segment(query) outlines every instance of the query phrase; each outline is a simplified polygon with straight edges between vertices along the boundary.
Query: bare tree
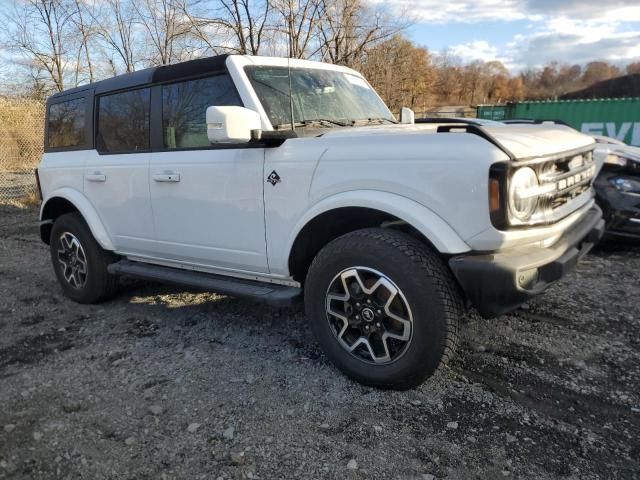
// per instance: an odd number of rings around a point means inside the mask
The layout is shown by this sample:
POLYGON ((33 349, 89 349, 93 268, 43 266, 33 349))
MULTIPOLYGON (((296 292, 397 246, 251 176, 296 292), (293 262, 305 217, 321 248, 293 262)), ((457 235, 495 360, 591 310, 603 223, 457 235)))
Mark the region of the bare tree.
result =
POLYGON ((258 55, 261 47, 270 10, 270 2, 266 0, 250 1, 252 0, 219 0, 223 16, 219 21, 231 32, 237 42, 236 53, 245 54, 258 55))
POLYGON ((287 53, 290 58, 304 58, 310 54, 310 49, 318 32, 317 28, 320 20, 321 9, 323 2, 322 0, 271 0, 271 4, 275 14, 275 29, 287 39, 287 53))
POLYGON ((258 55, 266 40, 271 9, 270 0, 192 0, 187 10, 186 4, 183 13, 189 20, 191 29, 189 36, 200 41, 211 51, 217 53, 224 51, 240 54, 258 55))
POLYGON ((139 24, 146 30, 147 38, 151 45, 152 52, 149 60, 151 64, 164 65, 182 59, 184 51, 180 42, 191 32, 191 24, 182 13, 187 9, 186 0, 134 0, 133 7, 139 18, 139 24))
POLYGON ((118 73, 118 69, 113 60, 112 55, 116 56, 122 64, 124 71, 128 73, 136 70, 136 66, 141 60, 138 53, 143 48, 138 48, 134 31, 134 27, 138 20, 137 14, 130 0, 104 0, 100 8, 91 14, 96 25, 96 33, 105 45, 109 62, 113 74, 118 73))
POLYGON ((408 25, 393 18, 383 9, 374 10, 361 0, 322 0, 321 22, 319 24, 319 45, 318 50, 323 60, 348 66, 353 65, 357 58, 368 48, 381 41, 389 38, 403 30, 408 25))
POLYGON ((69 30, 72 14, 63 0, 25 0, 20 6, 16 4, 9 18, 13 29, 12 33, 15 43, 11 46, 27 57, 34 69, 46 72, 55 90, 62 91, 65 87, 65 77, 69 70, 78 69, 79 65, 69 61, 68 52, 75 50, 74 41, 69 30))
POLYGON ((229 32, 225 22, 220 18, 214 18, 210 17, 206 7, 211 3, 207 0, 193 0, 189 5, 184 4, 182 14, 189 24, 190 28, 190 38, 194 40, 200 47, 215 55, 227 50, 226 40, 230 38, 229 32))
MULTIPOLYGON (((86 15, 85 10, 90 7, 80 0, 74 0, 75 11, 71 18, 81 37, 80 45, 78 49, 76 64, 80 64, 80 57, 83 51, 84 54, 89 77, 88 79, 90 83, 94 83, 94 71, 91 56, 90 38, 93 36, 93 27, 91 19, 91 15, 86 15)), ((79 84, 79 77, 80 69, 76 69, 75 83, 79 84)))

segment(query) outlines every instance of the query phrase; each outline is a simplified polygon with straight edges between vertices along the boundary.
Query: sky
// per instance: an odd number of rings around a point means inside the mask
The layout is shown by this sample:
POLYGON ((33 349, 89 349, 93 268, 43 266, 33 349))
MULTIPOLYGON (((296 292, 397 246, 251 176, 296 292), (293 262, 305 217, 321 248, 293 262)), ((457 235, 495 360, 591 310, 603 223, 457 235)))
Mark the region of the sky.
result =
POLYGON ((434 52, 448 51, 466 62, 476 60, 501 60, 513 73, 529 67, 538 67, 552 61, 583 64, 593 60, 606 60, 624 65, 632 61, 640 61, 640 0, 456 0, 451 2, 438 0, 370 0, 390 7, 397 15, 411 19, 413 23, 407 32, 410 39, 434 52))

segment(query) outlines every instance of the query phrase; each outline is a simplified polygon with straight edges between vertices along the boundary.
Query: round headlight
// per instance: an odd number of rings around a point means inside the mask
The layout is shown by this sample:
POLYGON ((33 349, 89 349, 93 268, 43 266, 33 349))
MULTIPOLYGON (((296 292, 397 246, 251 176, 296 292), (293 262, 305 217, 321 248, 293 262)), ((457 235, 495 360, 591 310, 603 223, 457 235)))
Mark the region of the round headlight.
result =
POLYGON ((539 184, 537 176, 534 170, 528 167, 524 167, 517 170, 511 177, 509 188, 509 208, 511 215, 521 221, 526 221, 532 216, 536 209, 538 202, 538 196, 531 193, 539 184))

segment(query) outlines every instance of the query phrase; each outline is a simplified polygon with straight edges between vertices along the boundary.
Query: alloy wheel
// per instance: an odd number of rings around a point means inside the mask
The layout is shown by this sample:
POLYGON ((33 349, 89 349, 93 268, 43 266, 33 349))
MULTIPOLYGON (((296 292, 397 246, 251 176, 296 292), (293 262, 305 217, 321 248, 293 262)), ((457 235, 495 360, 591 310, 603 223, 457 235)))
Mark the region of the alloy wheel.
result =
POLYGON ((59 238, 59 247, 57 253, 58 260, 62 267, 63 276, 66 282, 76 289, 82 288, 85 284, 87 280, 87 273, 88 273, 86 256, 83 248, 80 242, 76 236, 69 232, 63 232, 59 238))
POLYGON ((383 273, 367 267, 351 267, 340 272, 331 282, 326 295, 326 315, 332 330, 341 346, 357 358, 363 361, 376 364, 389 364, 398 360, 405 352, 411 341, 413 332, 413 315, 404 295, 395 283, 383 273))

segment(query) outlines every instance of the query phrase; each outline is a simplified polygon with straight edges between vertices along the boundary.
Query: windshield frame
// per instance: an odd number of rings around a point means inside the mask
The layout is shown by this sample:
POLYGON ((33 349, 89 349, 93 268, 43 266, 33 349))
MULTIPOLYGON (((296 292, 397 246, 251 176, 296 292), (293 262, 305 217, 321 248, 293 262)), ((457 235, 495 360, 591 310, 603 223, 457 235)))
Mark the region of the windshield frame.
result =
MULTIPOLYGON (((350 118, 344 117, 334 118, 325 111, 320 112, 316 115, 311 115, 306 118, 299 118, 302 106, 298 97, 298 105, 293 106, 295 111, 294 128, 304 128, 304 122, 318 122, 317 128, 342 128, 356 126, 361 126, 368 120, 379 121, 382 117, 383 122, 398 123, 394 115, 376 91, 361 74, 355 71, 341 67, 333 68, 328 64, 319 62, 318 67, 312 66, 301 66, 297 65, 289 67, 281 64, 257 64, 243 65, 241 69, 246 78, 248 84, 271 126, 272 131, 280 131, 292 128, 290 110, 286 104, 287 116, 280 115, 281 119, 286 121, 279 122, 271 110, 272 106, 257 86, 254 72, 261 70, 282 70, 288 79, 287 72, 311 71, 321 75, 334 74, 339 81, 348 80, 350 75, 356 82, 349 82, 353 85, 360 83, 366 88, 366 94, 372 97, 370 117, 354 116, 357 118, 350 118)), ((284 88, 277 90, 280 94, 288 95, 289 84, 285 81, 284 88)), ((360 100, 356 95, 351 98, 360 100)), ((274 88, 271 84, 266 88, 274 88)), ((281 103, 280 108, 285 104, 281 103)))

